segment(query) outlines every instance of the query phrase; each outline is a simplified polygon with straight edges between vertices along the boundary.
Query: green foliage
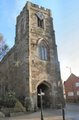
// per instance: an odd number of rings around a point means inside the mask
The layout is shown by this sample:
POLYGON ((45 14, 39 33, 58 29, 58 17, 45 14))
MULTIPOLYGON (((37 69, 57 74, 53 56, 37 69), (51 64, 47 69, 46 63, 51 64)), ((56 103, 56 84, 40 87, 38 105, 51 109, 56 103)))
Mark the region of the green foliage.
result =
POLYGON ((15 106, 16 100, 15 93, 12 91, 10 91, 6 93, 5 96, 0 99, 0 106, 8 107, 9 108, 13 108, 15 106))
POLYGON ((26 107, 26 111, 32 111, 33 109, 32 101, 28 96, 25 100, 25 105, 24 106, 26 107))
POLYGON ((24 105, 25 97, 23 96, 19 96, 17 99, 21 102, 24 107, 24 105))
POLYGON ((14 107, 16 102, 15 93, 12 91, 10 91, 6 94, 5 99, 5 103, 4 101, 5 105, 5 106, 10 108, 14 107), (6 105, 7 105, 8 106, 6 106, 6 105))
POLYGON ((11 112, 25 112, 26 110, 24 106, 22 104, 15 96, 15 92, 11 91, 10 91, 6 93, 4 97, 0 99, 1 110, 4 114, 8 116, 10 113, 11 112))
POLYGON ((4 107, 4 103, 3 98, 0 98, 0 110, 3 105, 4 107))
POLYGON ((22 104, 18 99, 15 104, 14 111, 15 112, 25 112, 26 111, 22 104))
POLYGON ((0 118, 5 117, 4 112, 3 114, 0 110, 0 118))

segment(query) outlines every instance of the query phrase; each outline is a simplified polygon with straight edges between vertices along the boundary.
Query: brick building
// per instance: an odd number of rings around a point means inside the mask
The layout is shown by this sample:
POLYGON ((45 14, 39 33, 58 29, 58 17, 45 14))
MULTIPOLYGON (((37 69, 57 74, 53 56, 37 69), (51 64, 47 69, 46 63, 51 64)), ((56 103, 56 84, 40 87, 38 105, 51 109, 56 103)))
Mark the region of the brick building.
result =
POLYGON ((50 9, 45 9, 44 7, 40 7, 37 5, 30 2, 27 2, 27 3, 23 9, 20 14, 17 18, 16 29, 15 44, 13 47, 3 59, 0 64, 0 94, 5 94, 6 91, 11 90, 15 91, 17 97, 20 97, 26 99, 29 97, 31 100, 33 104, 33 106, 35 106, 39 107, 40 105, 40 100, 38 96, 40 89, 45 93, 45 95, 43 99, 43 103, 48 106, 54 107, 59 103, 60 103, 63 97, 63 96, 62 92, 60 92, 58 83, 61 82, 60 71, 60 67, 58 59, 57 50, 57 46, 55 40, 55 33, 50 9))
POLYGON ((79 77, 78 77, 73 74, 71 74, 68 79, 64 82, 65 93, 66 97, 66 101, 69 102, 79 102, 79 77))

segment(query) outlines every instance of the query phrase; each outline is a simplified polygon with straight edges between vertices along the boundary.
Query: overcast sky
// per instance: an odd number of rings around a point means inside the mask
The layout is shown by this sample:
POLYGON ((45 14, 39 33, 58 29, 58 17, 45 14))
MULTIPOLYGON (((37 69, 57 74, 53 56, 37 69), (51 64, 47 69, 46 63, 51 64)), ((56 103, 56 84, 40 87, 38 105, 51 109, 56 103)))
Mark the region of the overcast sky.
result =
MULTIPOLYGON (((60 62, 61 76, 62 80, 64 81, 69 77, 70 73, 70 69, 68 68, 66 68, 66 66, 71 67, 71 72, 78 76, 79 76, 79 50, 78 52, 79 46, 79 11, 79 0, 28 0, 34 3, 38 4, 47 8, 51 9, 52 13, 52 16, 54 20, 54 26, 56 38, 56 42, 58 50, 58 57, 60 62)), ((10 47, 10 48, 14 45, 15 35, 15 30, 16 18, 17 16, 20 12, 25 4, 27 0, 0 0, 0 33, 2 33, 3 34, 5 39, 7 43, 10 47)))

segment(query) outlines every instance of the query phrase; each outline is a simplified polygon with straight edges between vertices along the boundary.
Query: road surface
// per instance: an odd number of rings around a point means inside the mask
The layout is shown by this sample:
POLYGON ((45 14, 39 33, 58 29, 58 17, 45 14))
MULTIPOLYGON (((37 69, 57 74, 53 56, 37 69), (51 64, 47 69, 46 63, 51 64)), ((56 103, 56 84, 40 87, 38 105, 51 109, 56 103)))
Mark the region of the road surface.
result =
MULTIPOLYGON (((64 120, 79 120, 79 104, 67 104, 65 110, 65 117, 66 119, 64 120)), ((47 110, 43 110, 43 112, 44 120, 63 120, 62 115, 62 110, 61 109, 59 110, 45 109, 47 110)), ((41 120, 40 115, 41 115, 40 111, 36 112, 33 112, 35 113, 21 115, 13 117, 5 118, 0 118, 0 120, 41 120)))

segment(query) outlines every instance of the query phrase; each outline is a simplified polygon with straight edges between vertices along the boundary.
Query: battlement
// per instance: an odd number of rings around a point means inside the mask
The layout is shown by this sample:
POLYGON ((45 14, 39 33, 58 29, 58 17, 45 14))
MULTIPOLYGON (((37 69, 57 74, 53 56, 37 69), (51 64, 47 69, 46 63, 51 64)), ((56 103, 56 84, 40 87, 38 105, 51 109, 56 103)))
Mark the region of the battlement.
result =
POLYGON ((31 6, 42 10, 46 11, 50 13, 52 11, 50 9, 46 8, 43 7, 38 5, 31 2, 27 1, 26 5, 29 6, 31 6))
POLYGON ((40 9, 46 12, 51 16, 51 10, 47 8, 45 8, 36 4, 35 4, 31 2, 27 1, 26 5, 24 7, 18 16, 17 19, 19 19, 20 15, 22 15, 24 13, 25 9, 29 8, 28 9, 31 7, 35 7, 34 8, 40 9))

